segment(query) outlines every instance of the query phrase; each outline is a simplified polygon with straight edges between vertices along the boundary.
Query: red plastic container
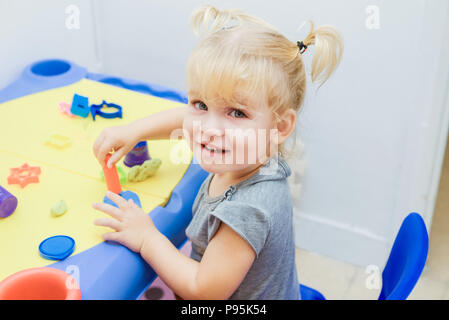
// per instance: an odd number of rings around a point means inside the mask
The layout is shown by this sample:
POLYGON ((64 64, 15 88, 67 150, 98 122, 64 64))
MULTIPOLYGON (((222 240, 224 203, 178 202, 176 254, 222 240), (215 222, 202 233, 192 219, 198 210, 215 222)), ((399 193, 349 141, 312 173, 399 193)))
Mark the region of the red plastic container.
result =
POLYGON ((81 300, 81 292, 78 284, 74 278, 69 274, 61 270, 47 267, 33 268, 20 271, 11 275, 0 282, 0 300, 81 300))

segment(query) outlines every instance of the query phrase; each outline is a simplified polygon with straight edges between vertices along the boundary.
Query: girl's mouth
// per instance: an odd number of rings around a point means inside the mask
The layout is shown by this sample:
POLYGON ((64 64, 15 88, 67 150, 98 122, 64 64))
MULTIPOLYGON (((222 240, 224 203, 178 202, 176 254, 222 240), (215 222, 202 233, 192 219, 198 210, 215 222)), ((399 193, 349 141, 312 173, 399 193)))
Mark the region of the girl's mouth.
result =
POLYGON ((227 150, 215 148, 212 148, 204 144, 201 144, 201 148, 202 152, 206 152, 208 154, 213 156, 214 155, 221 155, 226 153, 230 151, 227 150))

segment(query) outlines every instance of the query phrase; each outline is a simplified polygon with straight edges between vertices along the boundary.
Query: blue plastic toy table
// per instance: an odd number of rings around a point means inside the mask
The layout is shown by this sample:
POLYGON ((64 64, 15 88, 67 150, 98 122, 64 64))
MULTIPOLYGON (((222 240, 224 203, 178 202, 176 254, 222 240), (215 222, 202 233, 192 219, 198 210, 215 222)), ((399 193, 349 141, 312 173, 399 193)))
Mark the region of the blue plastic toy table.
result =
MULTIPOLYGON (((87 250, 74 254, 63 260, 53 263, 49 262, 48 267, 56 268, 64 271, 71 270, 71 266, 76 266, 83 299, 137 299, 157 276, 151 268, 140 256, 121 245, 113 242, 102 242, 87 250)), ((187 98, 183 93, 155 84, 145 84, 133 80, 91 73, 84 68, 72 62, 59 59, 48 60, 38 61, 27 66, 19 79, 0 91, 0 103, 9 101, 32 94, 69 85, 84 79, 88 79, 110 85, 186 104, 187 98)), ((192 217, 192 205, 199 188, 208 174, 199 165, 194 157, 184 175, 171 193, 169 200, 165 206, 158 206, 149 213, 158 229, 178 248, 182 247, 186 240, 185 230, 192 217)))

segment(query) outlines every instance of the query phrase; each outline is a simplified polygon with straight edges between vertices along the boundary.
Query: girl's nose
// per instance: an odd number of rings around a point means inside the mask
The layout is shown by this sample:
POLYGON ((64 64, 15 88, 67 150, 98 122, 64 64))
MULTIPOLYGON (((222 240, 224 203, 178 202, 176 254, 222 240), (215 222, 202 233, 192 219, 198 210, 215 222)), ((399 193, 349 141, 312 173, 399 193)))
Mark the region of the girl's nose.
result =
POLYGON ((210 128, 203 128, 202 135, 203 139, 208 141, 213 139, 215 137, 222 137, 224 134, 224 130, 217 128, 212 128, 208 127, 210 128))
POLYGON ((208 121, 204 121, 202 124, 202 129, 201 127, 203 139, 207 139, 207 140, 211 139, 215 137, 220 137, 224 136, 225 132, 225 130, 223 126, 223 121, 217 118, 213 119, 209 119, 208 121))
POLYGON ((200 143, 210 143, 219 148, 226 148, 225 135, 225 130, 221 127, 217 127, 209 126, 204 128, 203 128, 200 139, 200 143))

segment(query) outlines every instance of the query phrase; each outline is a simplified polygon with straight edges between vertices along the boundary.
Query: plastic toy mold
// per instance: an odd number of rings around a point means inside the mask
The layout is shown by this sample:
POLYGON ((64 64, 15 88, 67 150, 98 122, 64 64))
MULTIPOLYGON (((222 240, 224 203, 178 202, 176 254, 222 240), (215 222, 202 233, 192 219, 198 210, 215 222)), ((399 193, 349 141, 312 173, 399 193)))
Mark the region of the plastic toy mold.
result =
POLYGON ((140 142, 136 144, 130 152, 128 152, 124 160, 124 164, 128 167, 132 167, 137 165, 141 165, 146 161, 152 159, 150 158, 148 148, 147 141, 140 141, 140 142))
POLYGON ((97 115, 106 118, 110 119, 115 118, 122 118, 122 107, 116 104, 111 103, 107 103, 104 99, 101 104, 95 105, 91 105, 91 113, 94 120, 97 115), (101 111, 102 107, 113 108, 118 109, 116 110, 118 111, 109 113, 101 111))
POLYGON ((18 184, 23 188, 29 184, 30 183, 35 183, 39 182, 39 175, 41 171, 40 167, 31 167, 26 163, 21 166, 22 167, 15 168, 11 168, 11 173, 9 177, 8 178, 8 184, 18 184))
POLYGON ((46 146, 49 146, 58 149, 63 149, 69 147, 71 144, 71 139, 68 137, 61 135, 57 134, 53 134, 45 143, 46 146))
POLYGON ((88 98, 83 96, 82 96, 75 93, 73 99, 70 111, 71 113, 82 117, 85 118, 89 115, 90 107, 89 109, 88 98))
POLYGON ((60 102, 59 105, 59 109, 62 114, 64 114, 68 115, 68 116, 73 118, 75 115, 70 112, 71 108, 71 105, 69 103, 65 102, 60 102))

